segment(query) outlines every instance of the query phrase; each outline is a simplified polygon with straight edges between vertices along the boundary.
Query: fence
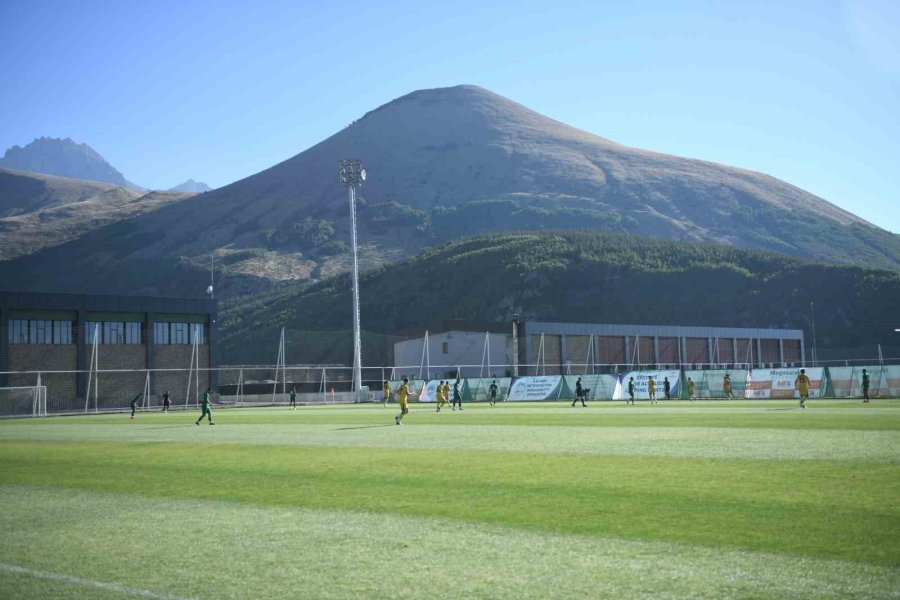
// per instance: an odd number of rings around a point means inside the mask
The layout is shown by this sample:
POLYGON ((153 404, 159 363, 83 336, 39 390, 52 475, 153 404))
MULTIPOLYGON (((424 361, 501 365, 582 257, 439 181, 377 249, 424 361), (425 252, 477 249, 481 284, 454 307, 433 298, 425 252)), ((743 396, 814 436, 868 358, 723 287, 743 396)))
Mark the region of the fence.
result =
MULTIPOLYGON (((360 393, 352 391, 352 368, 339 365, 319 365, 267 366, 253 365, 179 369, 3 372, 6 387, 0 387, 0 416, 29 416, 129 410, 133 400, 140 411, 162 410, 164 394, 168 394, 171 410, 198 408, 207 387, 211 388, 213 402, 225 406, 263 406, 288 404, 292 390, 300 404, 381 402, 383 381, 388 381, 392 390, 396 390, 404 374, 411 376, 410 393, 413 401, 431 401, 435 384, 442 380, 454 383, 458 379, 463 400, 469 402, 488 401, 491 384, 497 383, 499 400, 572 400, 579 377, 588 400, 617 400, 625 397, 629 380, 635 381, 640 399, 650 374, 654 378, 662 398, 664 379, 669 378, 673 398, 688 398, 688 378, 698 398, 725 398, 725 375, 729 374, 734 398, 759 396, 750 394, 748 379, 759 381, 754 375, 769 371, 791 381, 796 368, 749 369, 747 364, 725 369, 718 365, 699 365, 707 368, 679 368, 673 365, 519 365, 524 369, 563 373, 536 376, 481 378, 457 378, 464 366, 367 367, 362 370, 364 388, 360 393)), ((900 365, 869 364, 856 366, 834 366, 811 370, 821 375, 821 397, 854 397, 862 395, 863 368, 868 372, 870 397, 900 397, 900 365)))

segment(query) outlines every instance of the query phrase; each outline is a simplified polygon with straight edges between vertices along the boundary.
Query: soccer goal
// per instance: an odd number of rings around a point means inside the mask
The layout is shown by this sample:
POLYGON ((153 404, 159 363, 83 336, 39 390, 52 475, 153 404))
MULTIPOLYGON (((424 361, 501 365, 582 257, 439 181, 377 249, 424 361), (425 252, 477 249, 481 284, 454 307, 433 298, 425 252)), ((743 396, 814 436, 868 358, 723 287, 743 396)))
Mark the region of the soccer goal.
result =
POLYGON ((36 386, 0 387, 0 417, 43 416, 47 416, 47 387, 43 385, 36 386))

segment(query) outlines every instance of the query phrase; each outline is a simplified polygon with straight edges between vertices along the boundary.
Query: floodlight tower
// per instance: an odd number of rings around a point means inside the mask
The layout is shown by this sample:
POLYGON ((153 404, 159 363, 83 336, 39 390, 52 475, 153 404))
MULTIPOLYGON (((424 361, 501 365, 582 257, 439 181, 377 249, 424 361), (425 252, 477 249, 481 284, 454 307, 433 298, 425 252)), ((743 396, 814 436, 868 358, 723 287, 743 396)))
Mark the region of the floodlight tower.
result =
POLYGON ((366 178, 366 172, 361 166, 361 161, 357 159, 339 160, 339 169, 340 181, 349 191, 351 224, 352 275, 354 342, 353 390, 358 392, 362 388, 361 365, 361 346, 358 267, 356 210, 356 190, 366 178))

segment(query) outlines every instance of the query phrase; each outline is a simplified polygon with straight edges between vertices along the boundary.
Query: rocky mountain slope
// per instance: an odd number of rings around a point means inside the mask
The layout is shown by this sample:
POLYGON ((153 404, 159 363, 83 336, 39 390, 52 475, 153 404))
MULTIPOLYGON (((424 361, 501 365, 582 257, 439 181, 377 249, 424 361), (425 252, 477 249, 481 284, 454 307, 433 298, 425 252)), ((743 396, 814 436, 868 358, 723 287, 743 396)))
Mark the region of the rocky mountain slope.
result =
POLYGON ((125 187, 132 186, 119 171, 112 166, 98 153, 86 143, 79 144, 68 138, 63 139, 46 137, 40 137, 23 147, 16 145, 7 150, 0 160, 0 167, 76 179, 104 182, 125 187))

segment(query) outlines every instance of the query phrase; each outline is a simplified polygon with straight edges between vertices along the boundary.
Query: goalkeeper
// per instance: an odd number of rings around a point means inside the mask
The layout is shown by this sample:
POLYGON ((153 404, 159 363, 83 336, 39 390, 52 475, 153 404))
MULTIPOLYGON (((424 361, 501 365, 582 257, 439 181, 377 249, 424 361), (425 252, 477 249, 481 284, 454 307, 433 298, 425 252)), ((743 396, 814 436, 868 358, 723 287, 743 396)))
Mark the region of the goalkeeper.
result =
POLYGON ((141 398, 143 394, 139 393, 130 403, 131 413, 130 419, 134 419, 136 408, 137 403, 141 398))

